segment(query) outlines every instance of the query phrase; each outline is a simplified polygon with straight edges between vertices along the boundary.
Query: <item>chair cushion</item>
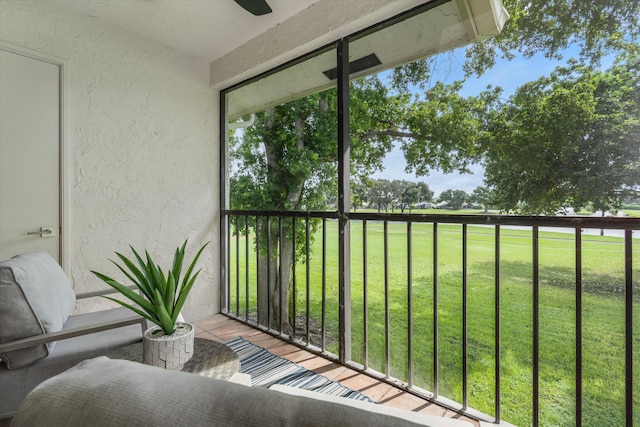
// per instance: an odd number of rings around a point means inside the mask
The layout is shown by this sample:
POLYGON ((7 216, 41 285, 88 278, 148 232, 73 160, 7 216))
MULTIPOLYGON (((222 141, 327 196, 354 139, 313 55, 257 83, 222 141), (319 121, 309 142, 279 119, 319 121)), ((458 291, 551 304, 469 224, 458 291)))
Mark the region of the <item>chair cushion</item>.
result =
MULTIPOLYGON (((51 256, 44 252, 31 252, 18 255, 8 260, 0 262, 0 343, 61 330, 65 322, 75 308, 75 295, 63 270, 51 256)), ((2 353, 0 357, 10 370, 26 366, 49 355, 56 343, 49 343, 25 349, 2 353)))
MULTIPOLYGON (((42 382, 72 367, 83 360, 105 355, 121 347, 142 341, 142 328, 140 324, 134 324, 70 338, 64 339, 58 341, 53 352, 46 358, 20 369, 7 369, 6 365, 0 363, 0 426, 2 426, 2 418, 13 416, 18 407, 30 391, 42 382)), ((63 330, 79 328, 84 329, 104 322, 121 320, 131 317, 132 311, 123 307, 71 315, 65 324, 63 330)))

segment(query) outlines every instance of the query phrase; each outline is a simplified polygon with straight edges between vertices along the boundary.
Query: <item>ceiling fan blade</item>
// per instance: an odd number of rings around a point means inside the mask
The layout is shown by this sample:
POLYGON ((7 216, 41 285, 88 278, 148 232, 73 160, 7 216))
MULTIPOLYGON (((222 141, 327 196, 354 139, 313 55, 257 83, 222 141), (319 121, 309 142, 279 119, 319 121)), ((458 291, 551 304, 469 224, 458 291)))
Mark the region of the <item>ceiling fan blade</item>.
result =
POLYGON ((258 16, 267 14, 272 12, 272 10, 265 0, 235 0, 236 3, 254 15, 258 16))

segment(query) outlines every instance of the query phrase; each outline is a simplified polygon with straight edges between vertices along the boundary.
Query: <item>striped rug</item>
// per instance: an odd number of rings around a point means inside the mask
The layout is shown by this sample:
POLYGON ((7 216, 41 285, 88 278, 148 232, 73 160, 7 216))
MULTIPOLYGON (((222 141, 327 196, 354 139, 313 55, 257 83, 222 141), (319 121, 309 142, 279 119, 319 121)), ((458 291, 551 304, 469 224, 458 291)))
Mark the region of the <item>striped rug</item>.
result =
POLYGON ((255 345, 241 337, 237 337, 224 343, 238 354, 241 364, 241 372, 251 375, 253 387, 261 387, 268 388, 275 384, 280 384, 304 389, 326 394, 371 402, 369 398, 359 392, 350 389, 321 375, 315 373, 288 360, 275 355, 260 346, 255 345))

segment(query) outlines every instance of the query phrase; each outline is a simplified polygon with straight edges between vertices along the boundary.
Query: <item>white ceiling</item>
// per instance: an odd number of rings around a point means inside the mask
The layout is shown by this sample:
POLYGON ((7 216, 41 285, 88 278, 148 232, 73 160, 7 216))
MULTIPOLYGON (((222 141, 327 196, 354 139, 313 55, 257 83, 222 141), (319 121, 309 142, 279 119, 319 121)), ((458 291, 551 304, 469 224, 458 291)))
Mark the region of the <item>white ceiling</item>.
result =
POLYGON ((52 0, 45 2, 47 7, 80 15, 92 16, 171 47, 207 62, 211 62, 314 4, 319 0, 267 0, 273 11, 267 15, 257 17, 244 10, 232 0, 52 0))

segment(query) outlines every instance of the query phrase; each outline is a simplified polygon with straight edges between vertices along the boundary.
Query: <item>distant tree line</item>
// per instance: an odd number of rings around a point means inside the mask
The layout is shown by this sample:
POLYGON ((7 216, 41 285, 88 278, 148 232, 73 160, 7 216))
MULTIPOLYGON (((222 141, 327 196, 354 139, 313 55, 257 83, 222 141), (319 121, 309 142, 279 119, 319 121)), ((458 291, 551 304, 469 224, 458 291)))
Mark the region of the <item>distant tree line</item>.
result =
MULTIPOLYGON (((364 207, 375 209, 379 212, 394 212, 399 211, 403 213, 415 209, 438 207, 457 210, 468 207, 488 209, 492 204, 493 192, 484 186, 477 186, 470 195, 462 190, 447 189, 434 199, 434 193, 425 182, 413 182, 405 180, 399 180, 377 179, 355 184, 352 189, 352 195, 351 206, 354 211, 364 207)), ((327 199, 331 205, 334 201, 335 197, 327 199)))

